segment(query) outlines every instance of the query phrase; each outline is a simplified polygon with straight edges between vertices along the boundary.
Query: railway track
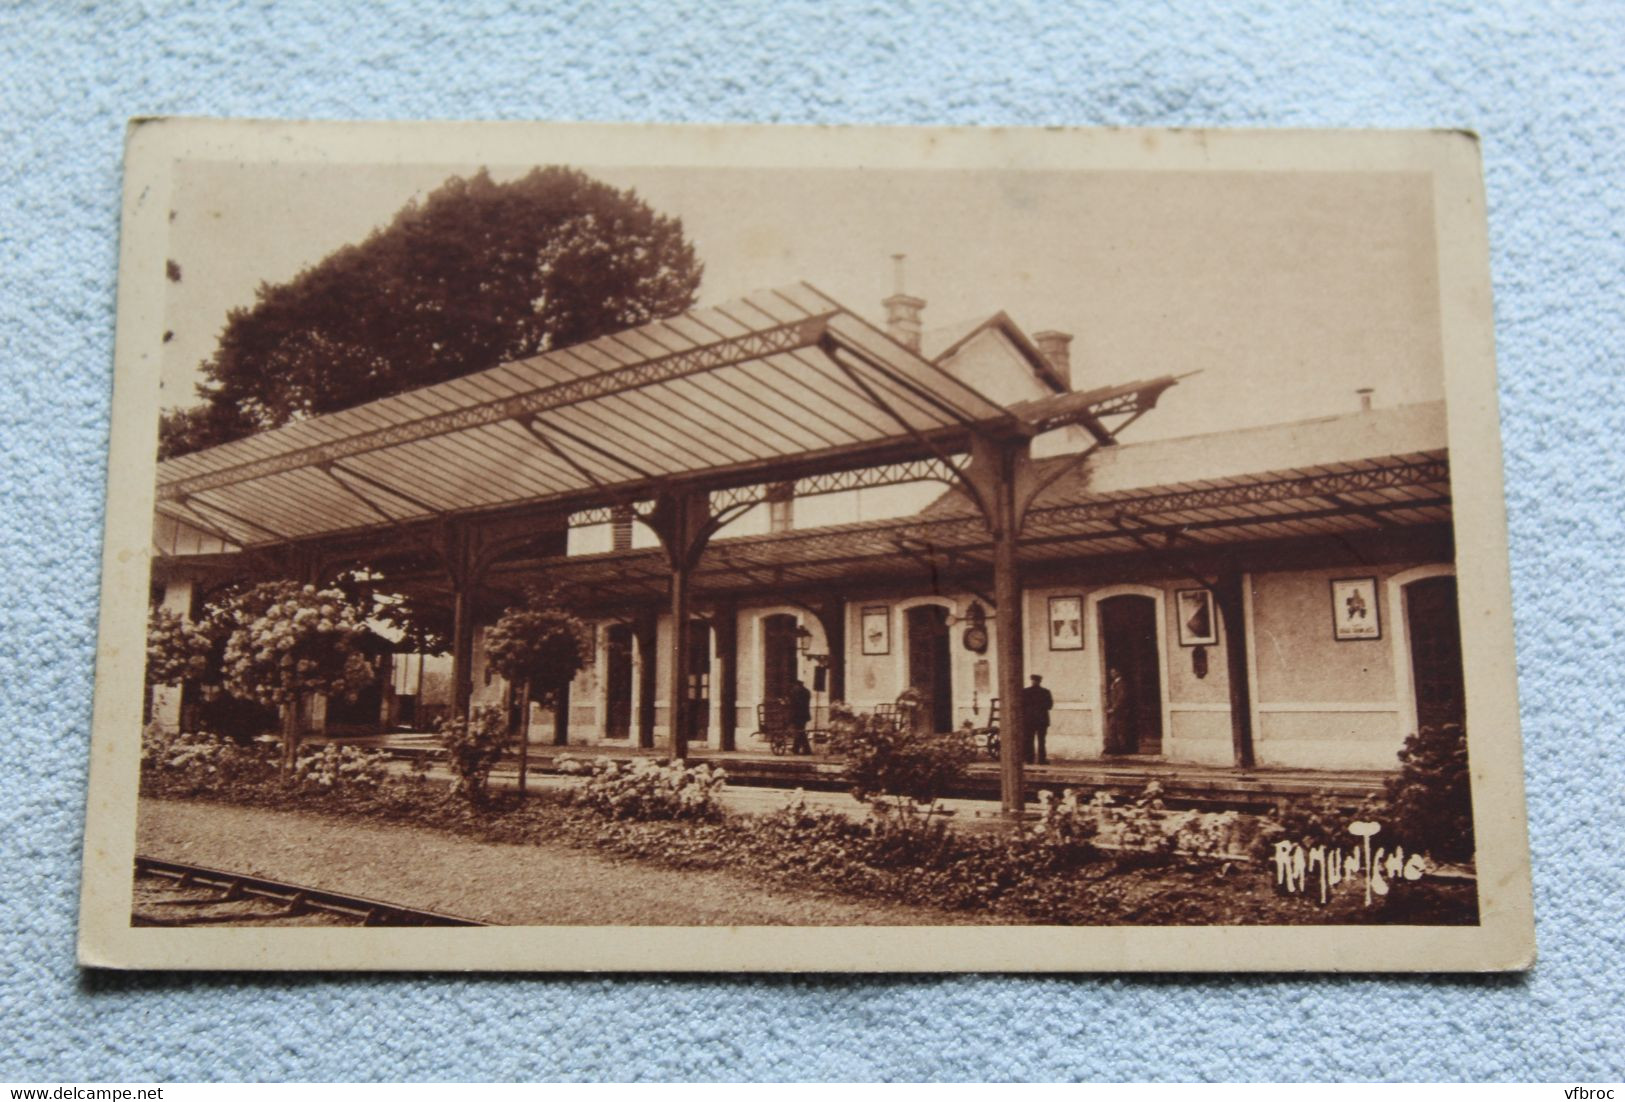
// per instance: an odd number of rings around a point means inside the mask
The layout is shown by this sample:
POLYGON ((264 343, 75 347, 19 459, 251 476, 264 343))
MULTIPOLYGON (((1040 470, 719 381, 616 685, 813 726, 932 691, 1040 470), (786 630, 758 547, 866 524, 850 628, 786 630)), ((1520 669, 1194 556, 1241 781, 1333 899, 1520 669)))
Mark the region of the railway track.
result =
POLYGON ((347 926, 386 927, 483 926, 479 921, 260 877, 137 855, 135 863, 135 887, 131 926, 155 927, 232 926, 347 926))

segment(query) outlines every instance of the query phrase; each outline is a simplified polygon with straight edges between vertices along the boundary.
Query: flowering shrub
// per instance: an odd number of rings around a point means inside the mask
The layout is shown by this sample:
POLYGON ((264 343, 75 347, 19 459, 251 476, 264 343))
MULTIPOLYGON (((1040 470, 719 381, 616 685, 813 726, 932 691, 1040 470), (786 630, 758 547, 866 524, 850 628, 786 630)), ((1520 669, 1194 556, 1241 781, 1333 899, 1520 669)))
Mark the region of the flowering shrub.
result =
POLYGON ((1063 915, 1077 896, 1076 869, 1096 856, 1086 839, 1093 829, 1091 817, 1060 804, 1038 822, 1017 831, 965 833, 954 830, 946 816, 903 802, 875 802, 866 821, 853 821, 839 811, 809 807, 799 791, 778 811, 756 818, 751 857, 775 872, 802 882, 811 877, 829 885, 862 894, 914 902, 924 900, 949 909, 1007 910, 1044 917, 1063 915))
POLYGON ((144 788, 165 791, 229 793, 240 786, 264 783, 275 776, 274 753, 263 740, 244 744, 206 731, 169 733, 154 723, 143 730, 141 769, 144 788))
POLYGON ((374 676, 358 646, 367 629, 361 612, 340 591, 285 581, 264 583, 234 597, 225 612, 233 627, 224 649, 225 686, 234 694, 270 705, 295 705, 308 693, 352 696, 374 676))
POLYGON ((558 755, 553 760, 553 769, 556 774, 568 776, 581 776, 589 774, 593 771, 594 763, 588 760, 577 758, 567 755, 558 755))
POLYGON ((1066 788, 1058 798, 1051 790, 1039 793, 1039 817, 1029 830, 1028 847, 1034 860, 1043 868, 1052 871, 1072 868, 1093 858, 1097 852, 1092 842, 1099 832, 1099 819, 1093 808, 1081 802, 1077 790, 1066 788))
POLYGON ((1107 792, 1096 792, 1091 805, 1096 814, 1101 836, 1119 848, 1155 854, 1171 854, 1177 844, 1174 835, 1164 827, 1164 791, 1160 783, 1151 781, 1142 792, 1125 802, 1120 802, 1107 792))
POLYGON ((591 772, 572 793, 572 801, 612 819, 656 820, 661 819, 708 820, 720 819, 721 809, 718 797, 725 784, 725 771, 703 764, 686 768, 682 762, 639 758, 627 764, 604 758, 593 763, 591 772))
POLYGON ((845 776, 855 797, 866 802, 877 796, 905 797, 921 804, 932 804, 964 776, 965 769, 975 756, 974 742, 965 730, 922 734, 877 715, 860 715, 842 701, 831 706, 831 748, 845 756, 845 776))
POLYGON ((212 667, 216 641, 205 625, 194 623, 168 609, 156 608, 150 613, 147 634, 146 681, 148 685, 199 685, 213 680, 216 672, 212 667))
POLYGON ((1447 861, 1472 861, 1475 849, 1466 732, 1459 724, 1426 727, 1408 738, 1399 755, 1402 771, 1387 783, 1389 816, 1398 839, 1414 850, 1424 851, 1447 861))
POLYGON ((1367 799, 1351 806, 1350 801, 1324 794, 1280 799, 1268 816, 1256 821, 1256 828, 1245 848, 1256 860, 1267 860, 1273 852, 1276 841, 1288 841, 1311 848, 1318 846, 1333 848, 1345 844, 1351 836, 1348 830, 1349 823, 1358 820, 1386 821, 1390 812, 1376 800, 1367 799))
POLYGON ((447 752, 448 763, 454 775, 452 794, 465 796, 473 804, 483 804, 487 798, 490 773, 512 740, 503 710, 492 706, 483 706, 475 709, 471 718, 448 717, 440 722, 438 739, 447 752))
POLYGON ((868 845, 863 855, 870 864, 880 868, 903 866, 922 868, 940 868, 952 863, 956 840, 947 818, 934 808, 921 811, 917 805, 904 801, 876 801, 871 804, 868 824, 868 845))
POLYGON ((376 792, 388 778, 386 764, 391 757, 385 752, 366 750, 358 747, 329 743, 319 749, 314 749, 302 755, 295 765, 294 778, 299 786, 344 792, 362 791, 376 792))

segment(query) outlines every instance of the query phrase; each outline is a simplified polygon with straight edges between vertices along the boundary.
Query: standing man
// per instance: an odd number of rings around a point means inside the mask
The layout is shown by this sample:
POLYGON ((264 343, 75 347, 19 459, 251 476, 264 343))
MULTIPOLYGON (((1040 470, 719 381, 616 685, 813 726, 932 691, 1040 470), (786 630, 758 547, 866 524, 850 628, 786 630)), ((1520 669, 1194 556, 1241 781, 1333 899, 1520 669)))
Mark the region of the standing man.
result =
POLYGON ((1036 747, 1036 760, 1038 764, 1047 764, 1047 732, 1050 721, 1050 712, 1054 705, 1052 693, 1042 686, 1041 675, 1031 675, 1031 685, 1022 691, 1022 703, 1023 715, 1027 729, 1024 742, 1026 763, 1033 763, 1036 747))
POLYGON ((1129 725, 1127 684, 1118 670, 1113 666, 1108 673, 1106 689, 1106 738, 1105 752, 1109 754, 1131 753, 1136 747, 1129 747, 1131 734, 1129 725))
POLYGON ((811 753, 807 728, 811 718, 811 693, 800 678, 796 678, 788 693, 789 709, 789 722, 794 733, 792 753, 805 755, 811 753))

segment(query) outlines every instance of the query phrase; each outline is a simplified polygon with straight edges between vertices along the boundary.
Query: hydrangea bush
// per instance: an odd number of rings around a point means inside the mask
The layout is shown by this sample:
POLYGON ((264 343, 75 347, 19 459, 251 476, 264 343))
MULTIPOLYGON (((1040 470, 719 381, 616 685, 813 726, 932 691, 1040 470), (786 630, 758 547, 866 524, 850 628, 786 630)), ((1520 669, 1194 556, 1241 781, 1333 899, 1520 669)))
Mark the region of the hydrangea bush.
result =
POLYGON ((337 589, 323 589, 285 581, 260 584, 237 598, 228 612, 234 628, 227 641, 224 659, 226 686, 235 694, 275 705, 293 704, 308 694, 352 695, 373 676, 358 646, 368 630, 361 612, 337 589))
POLYGON ((973 738, 964 730, 941 733, 919 733, 879 715, 859 714, 843 701, 831 705, 831 749, 845 757, 845 778, 856 798, 869 803, 879 797, 905 798, 920 804, 932 804, 962 779, 976 752, 973 738))
POLYGON ((245 786, 262 784, 274 778, 276 771, 274 746, 275 740, 244 743, 207 731, 169 732, 154 723, 143 730, 142 741, 141 775, 143 790, 193 793, 206 792, 229 795, 245 786))
POLYGON ((359 646, 368 631, 363 614, 340 590, 282 581, 263 583, 236 595, 223 611, 232 629, 225 645, 223 660, 224 686, 234 695, 284 709, 284 764, 291 769, 297 752, 303 701, 313 693, 351 697, 375 676, 359 646))
POLYGON ((715 820, 721 817, 720 794, 726 782, 725 771, 703 764, 686 768, 682 762, 641 758, 625 763, 605 758, 592 763, 591 770, 572 792, 572 801, 612 819, 657 820, 715 820))
POLYGON ((211 660, 216 642, 205 625, 194 623, 170 610, 160 607, 153 609, 149 617, 147 639, 146 681, 147 685, 200 685, 212 681, 216 673, 211 660))
POLYGON ((438 732, 439 742, 446 751, 448 764, 453 774, 452 794, 461 796, 476 805, 482 805, 487 801, 490 773, 513 740, 503 710, 492 706, 481 706, 474 709, 470 717, 451 716, 441 720, 438 732))
POLYGON ((387 764, 391 757, 387 752, 363 749, 359 747, 329 743, 319 748, 314 748, 301 755, 295 766, 294 779, 300 786, 338 792, 376 792, 388 779, 387 764))

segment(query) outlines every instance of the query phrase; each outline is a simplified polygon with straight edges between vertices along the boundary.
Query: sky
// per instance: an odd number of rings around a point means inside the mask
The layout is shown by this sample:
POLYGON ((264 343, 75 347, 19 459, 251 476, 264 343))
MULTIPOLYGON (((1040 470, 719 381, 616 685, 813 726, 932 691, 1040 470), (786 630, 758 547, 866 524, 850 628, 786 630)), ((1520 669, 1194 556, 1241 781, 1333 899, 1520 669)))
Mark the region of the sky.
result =
MULTIPOLYGON (((1357 387, 1373 387, 1379 407, 1443 398, 1432 190, 1427 176, 1396 173, 917 170, 593 166, 574 165, 613 185, 633 189, 657 211, 680 218, 706 269, 699 304, 717 304, 758 289, 806 280, 855 311, 880 321, 895 278, 891 254, 905 253, 906 290, 926 300, 926 329, 1006 310, 1028 333, 1051 328, 1073 333, 1073 386, 1080 388, 1167 373, 1195 372, 1132 430, 1132 439, 1152 439, 1344 413, 1358 408, 1357 387)), ((279 283, 387 222, 408 201, 480 165, 187 162, 176 167, 169 253, 182 278, 167 285, 163 405, 186 406, 230 310, 251 305, 260 282, 279 283)), ((518 177, 533 166, 490 164, 496 180, 518 177)))

